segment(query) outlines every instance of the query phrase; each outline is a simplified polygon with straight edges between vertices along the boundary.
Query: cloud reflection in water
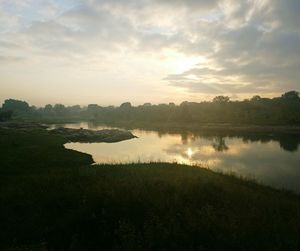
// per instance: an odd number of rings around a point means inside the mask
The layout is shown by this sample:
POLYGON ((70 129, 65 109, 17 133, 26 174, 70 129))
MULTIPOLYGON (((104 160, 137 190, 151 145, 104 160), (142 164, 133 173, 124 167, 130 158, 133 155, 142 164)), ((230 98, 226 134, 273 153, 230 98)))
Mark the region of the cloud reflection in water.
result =
MULTIPOLYGON (((300 170, 299 166, 300 160, 300 152, 298 147, 300 141, 299 136, 291 135, 238 135, 234 134, 230 135, 213 133, 166 133, 150 131, 134 130, 132 132, 140 138, 116 143, 96 143, 92 144, 74 143, 65 144, 67 148, 91 154, 96 162, 100 163, 141 162, 157 161, 176 162, 186 164, 200 165, 204 167, 225 172, 233 172, 239 175, 254 178, 266 184, 281 188, 283 187, 300 192, 300 170)), ((80 127, 87 128, 87 124, 80 124, 80 127)), ((92 129, 100 129, 103 127, 95 127, 92 129)), ((77 125, 68 125, 74 127, 77 125)))

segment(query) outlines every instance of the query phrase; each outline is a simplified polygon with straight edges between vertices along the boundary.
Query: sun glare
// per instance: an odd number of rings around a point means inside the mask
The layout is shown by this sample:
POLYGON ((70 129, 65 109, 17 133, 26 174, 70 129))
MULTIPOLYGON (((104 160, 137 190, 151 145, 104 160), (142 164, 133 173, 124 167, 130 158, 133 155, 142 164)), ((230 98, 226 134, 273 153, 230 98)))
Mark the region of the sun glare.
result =
POLYGON ((176 73, 181 73, 189 70, 195 66, 195 65, 205 63, 206 61, 205 57, 199 56, 187 56, 181 53, 179 53, 173 50, 167 50, 164 52, 165 62, 165 63, 167 67, 171 72, 176 73))
POLYGON ((189 149, 186 151, 186 155, 187 154, 189 158, 191 158, 193 154, 193 152, 191 148, 187 148, 189 149))

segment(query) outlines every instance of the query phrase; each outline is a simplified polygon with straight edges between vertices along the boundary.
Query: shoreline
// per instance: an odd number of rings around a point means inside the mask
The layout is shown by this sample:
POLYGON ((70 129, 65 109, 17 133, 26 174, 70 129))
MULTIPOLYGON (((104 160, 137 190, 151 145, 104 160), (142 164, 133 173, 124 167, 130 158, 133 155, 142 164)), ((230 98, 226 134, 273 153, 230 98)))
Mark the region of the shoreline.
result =
POLYGON ((225 242, 229 250, 234 247, 239 250, 294 250, 298 244, 298 229, 300 221, 300 195, 291 191, 274 188, 255 181, 194 166, 171 163, 145 163, 104 165, 93 165, 91 155, 64 148, 65 138, 49 134, 46 130, 6 130, 0 128, 1 154, 1 179, 2 194, 0 206, 1 213, 0 250, 32 250, 31 246, 47 245, 50 250, 72 250, 63 248, 74 246, 76 251, 88 246, 93 250, 104 246, 109 250, 128 250, 127 245, 120 243, 120 239, 126 240, 131 236, 131 250, 154 250, 147 244, 156 243, 159 250, 168 247, 171 251, 173 240, 180 239, 182 250, 197 250, 203 243, 207 243, 207 247, 213 246, 215 250, 223 250, 225 242), (75 244, 74 235, 79 240, 75 244), (255 237, 249 245, 249 239, 255 237), (278 249, 278 243, 284 249, 278 249))
POLYGON ((157 123, 133 121, 100 121, 90 120, 68 119, 54 119, 46 120, 40 119, 42 120, 15 120, 4 122, 0 122, 0 128, 3 128, 3 126, 11 125, 15 126, 20 127, 24 124, 29 128, 31 124, 35 128, 45 128, 50 126, 54 124, 58 125, 69 124, 73 124, 85 122, 86 123, 92 123, 96 125, 102 125, 124 129, 130 130, 135 129, 149 130, 164 131, 170 131, 170 132, 179 130, 191 132, 209 132, 213 131, 217 132, 240 133, 246 132, 247 133, 277 133, 300 134, 300 125, 266 125, 244 124, 215 123, 198 123, 192 122, 184 124, 183 123, 165 122, 166 123, 157 122, 157 123))
MULTIPOLYGON (((214 124, 210 123, 206 124, 194 123, 183 125, 184 124, 164 123, 148 124, 144 123, 128 122, 115 122, 111 123, 107 122, 95 122, 96 125, 101 125, 114 126, 123 128, 128 129, 135 129, 150 130, 175 132, 179 130, 190 132, 211 132, 216 131, 214 132, 235 133, 233 132, 240 133, 279 133, 296 134, 300 134, 300 126, 288 125, 245 125, 223 124, 214 124)), ((80 121, 83 122, 92 122, 90 121, 80 121)))

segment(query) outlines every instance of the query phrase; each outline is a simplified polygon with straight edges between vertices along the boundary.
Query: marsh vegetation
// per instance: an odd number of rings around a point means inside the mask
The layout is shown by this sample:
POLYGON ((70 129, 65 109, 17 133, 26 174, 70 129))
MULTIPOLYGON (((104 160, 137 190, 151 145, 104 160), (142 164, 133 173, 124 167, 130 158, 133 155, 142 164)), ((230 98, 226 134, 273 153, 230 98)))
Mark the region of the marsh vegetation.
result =
POLYGON ((106 165, 90 166, 92 159, 89 155, 65 149, 63 145, 66 141, 58 136, 49 135, 46 130, 19 130, 1 129, 0 206, 0 219, 1 223, 0 250, 98 250, 100 246, 102 250, 293 250, 297 250, 300 219, 300 199, 298 195, 259 185, 255 182, 217 173, 204 169, 183 165, 163 163, 106 165))
MULTIPOLYGON (((268 99, 257 97, 247 100, 234 102, 225 97, 218 97, 211 102, 154 105, 148 104, 135 107, 126 102, 119 107, 103 107, 96 105, 66 107, 62 105, 48 105, 42 108, 33 107, 24 101, 6 100, 0 113, 1 124, 0 129, 0 250, 8 251, 97 250, 275 250, 296 250, 299 244, 300 210, 300 198, 297 193, 273 188, 260 184, 260 180, 254 180, 204 169, 199 160, 203 161, 207 156, 222 157, 219 167, 224 167, 230 152, 241 161, 249 160, 247 168, 259 169, 268 163, 270 168, 266 175, 273 176, 279 169, 297 178, 299 173, 291 172, 299 156, 299 147, 300 102, 297 92, 289 92, 278 98, 268 99), (97 145, 97 151, 103 154, 100 161, 80 148, 71 147, 66 131, 81 131, 93 135, 100 124, 135 130, 125 139, 141 135, 141 141, 130 140, 112 145, 97 145), (148 142, 152 149, 160 149, 165 155, 154 151, 155 156, 177 156, 175 162, 168 158, 153 163, 150 159, 123 161, 117 146, 121 145, 120 151, 137 154, 144 149, 142 145, 132 148, 132 142, 148 142), (86 121, 76 129, 60 129, 61 133, 53 133, 40 123, 69 122, 86 121), (119 161, 104 164, 103 156, 119 156, 119 161), (81 129, 88 122, 90 127, 88 131, 81 129), (274 154, 273 161, 264 159, 274 154), (248 159, 242 149, 248 149, 248 159), (167 137, 169 144, 163 143, 167 137)), ((293 185, 290 179, 280 173, 281 179, 293 185)), ((229 166, 234 167, 233 162, 228 162, 229 166)))

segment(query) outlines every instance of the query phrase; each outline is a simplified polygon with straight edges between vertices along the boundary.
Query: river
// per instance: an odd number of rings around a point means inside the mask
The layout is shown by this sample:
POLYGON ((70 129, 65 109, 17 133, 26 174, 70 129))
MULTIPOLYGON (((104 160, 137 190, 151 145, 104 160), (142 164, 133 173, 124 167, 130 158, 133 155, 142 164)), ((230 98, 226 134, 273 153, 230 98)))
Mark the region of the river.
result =
MULTIPOLYGON (((292 190, 300 193, 300 135, 277 135, 252 134, 244 135, 239 134, 235 135, 229 135, 217 133, 206 133, 196 132, 164 133, 156 131, 148 131, 136 129, 131 132, 139 138, 133 139, 116 143, 69 143, 65 144, 66 148, 75 150, 91 154, 96 163, 120 163, 143 162, 153 162, 157 161, 166 162, 175 162, 184 164, 197 165, 217 171, 234 174, 256 180, 270 186, 292 190)), ((73 124, 65 124, 64 127, 75 128, 82 128, 98 130, 111 127, 105 126, 97 126, 93 124, 84 122, 73 124)))

